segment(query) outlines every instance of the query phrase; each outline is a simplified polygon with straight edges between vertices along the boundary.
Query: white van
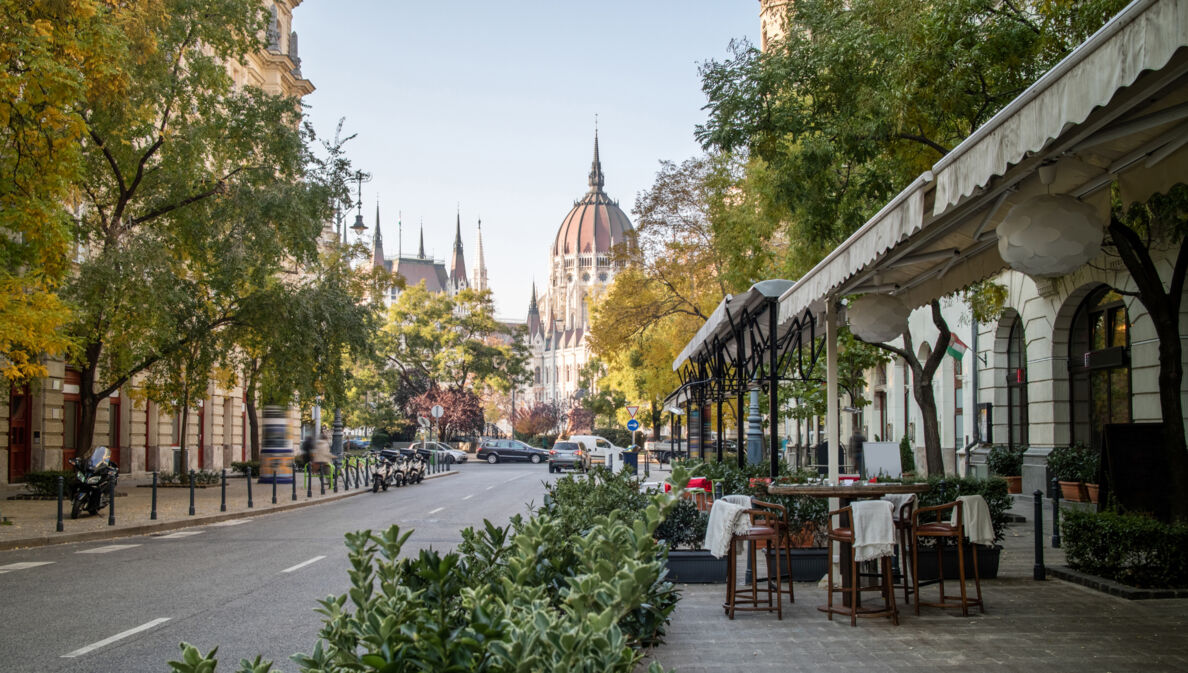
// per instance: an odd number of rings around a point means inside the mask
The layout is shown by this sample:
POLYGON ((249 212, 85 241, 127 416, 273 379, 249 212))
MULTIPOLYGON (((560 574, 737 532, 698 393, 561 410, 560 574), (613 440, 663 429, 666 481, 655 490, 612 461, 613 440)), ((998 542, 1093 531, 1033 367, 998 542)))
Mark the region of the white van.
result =
POLYGON ((616 446, 601 436, 589 435, 572 435, 567 441, 579 443, 582 448, 584 465, 587 470, 593 465, 606 464, 611 466, 612 471, 618 471, 623 464, 621 453, 626 449, 616 446))

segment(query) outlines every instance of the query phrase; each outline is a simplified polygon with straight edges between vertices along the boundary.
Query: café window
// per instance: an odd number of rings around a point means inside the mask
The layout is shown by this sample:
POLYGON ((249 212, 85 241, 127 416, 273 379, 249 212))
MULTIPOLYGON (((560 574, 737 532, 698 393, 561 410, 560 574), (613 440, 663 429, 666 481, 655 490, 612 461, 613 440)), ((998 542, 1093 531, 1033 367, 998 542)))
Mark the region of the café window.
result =
POLYGON ((1078 308, 1073 320, 1069 356, 1071 440, 1075 443, 1080 442, 1099 449, 1105 424, 1131 423, 1131 388, 1129 358, 1129 318, 1122 296, 1106 285, 1088 295, 1078 308))
POLYGON ((1007 371, 1005 377, 1007 391, 1008 445, 1013 448, 1026 447, 1029 443, 1026 356, 1026 350, 1022 318, 1016 315, 1013 320, 1007 343, 1007 371))

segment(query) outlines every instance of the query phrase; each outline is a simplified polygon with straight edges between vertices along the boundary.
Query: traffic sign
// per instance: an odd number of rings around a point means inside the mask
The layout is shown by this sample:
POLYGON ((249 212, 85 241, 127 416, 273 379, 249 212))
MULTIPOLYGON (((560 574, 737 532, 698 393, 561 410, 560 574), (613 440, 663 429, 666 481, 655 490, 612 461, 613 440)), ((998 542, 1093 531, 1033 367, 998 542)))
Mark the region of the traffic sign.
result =
POLYGON ((424 416, 418 416, 418 422, 420 426, 427 428, 430 426, 430 422, 428 418, 424 416))
POLYGON ((626 408, 630 415, 633 420, 638 412, 639 407, 638 405, 631 405, 626 407, 626 408))
POLYGON ((444 410, 441 405, 434 405, 431 409, 431 414, 435 419, 443 417, 444 410))
POLYGON ((639 429, 640 425, 639 421, 633 418, 627 424, 627 429, 632 432, 634 432, 639 429))

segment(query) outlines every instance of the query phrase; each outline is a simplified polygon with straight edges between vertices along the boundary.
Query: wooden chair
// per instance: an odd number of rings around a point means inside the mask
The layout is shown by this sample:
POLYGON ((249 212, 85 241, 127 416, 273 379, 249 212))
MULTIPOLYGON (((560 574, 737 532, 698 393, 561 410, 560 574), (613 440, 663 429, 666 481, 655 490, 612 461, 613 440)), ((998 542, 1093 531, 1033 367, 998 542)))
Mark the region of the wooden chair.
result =
POLYGON ((858 617, 890 617, 893 624, 898 625, 898 610, 891 566, 891 556, 886 556, 872 561, 881 565, 880 584, 861 586, 861 578, 853 547, 855 540, 853 528, 853 507, 844 507, 828 513, 830 524, 828 535, 828 558, 833 559, 834 543, 846 544, 849 552, 840 562, 849 566, 849 584, 835 587, 833 569, 828 573, 827 601, 826 612, 831 622, 834 614, 849 615, 852 626, 856 626, 858 617), (865 609, 861 608, 860 591, 879 591, 885 601, 882 609, 865 609), (841 607, 834 607, 834 593, 847 594, 848 604, 841 607), (839 527, 833 527, 832 522, 835 516, 839 518, 839 527))
POLYGON ((969 606, 977 605, 981 612, 985 612, 982 597, 976 550, 973 544, 969 542, 969 551, 974 555, 972 564, 976 594, 976 598, 967 597, 965 569, 965 536, 963 502, 959 501, 928 507, 920 507, 912 515, 912 560, 913 582, 915 589, 915 613, 919 616, 921 605, 946 609, 960 607, 964 616, 969 616, 969 606), (920 540, 931 540, 936 552, 939 590, 939 601, 921 603, 918 558, 920 540), (960 595, 945 595, 943 552, 948 539, 954 540, 957 547, 957 566, 960 595), (944 513, 950 513, 950 521, 944 521, 944 513), (921 517, 929 520, 922 523, 921 517))
POLYGON ((772 566, 776 569, 776 574, 782 579, 781 556, 783 560, 783 565, 788 571, 787 593, 790 603, 794 603, 794 585, 792 580, 791 529, 786 507, 776 503, 752 500, 753 508, 770 510, 774 515, 777 531, 778 543, 773 547, 769 545, 765 547, 765 556, 768 566, 768 574, 770 578, 772 566))
POLYGON ((913 515, 916 504, 915 496, 904 501, 894 513, 893 518, 897 541, 896 558, 898 562, 898 572, 897 577, 900 582, 895 585, 897 589, 902 587, 905 603, 910 603, 910 594, 915 593, 914 576, 914 560, 912 554, 914 547, 914 539, 912 535, 913 515))
POLYGON ((736 611, 757 611, 776 612, 778 619, 782 620, 782 595, 779 571, 772 573, 772 568, 768 566, 766 582, 761 587, 757 572, 752 572, 750 585, 738 587, 737 558, 740 544, 749 543, 747 553, 751 568, 756 568, 756 549, 759 544, 779 548, 779 521, 775 510, 762 508, 745 509, 745 515, 751 517, 747 532, 731 536, 727 565, 727 596, 723 608, 731 620, 736 611), (740 589, 749 595, 740 595, 740 589))

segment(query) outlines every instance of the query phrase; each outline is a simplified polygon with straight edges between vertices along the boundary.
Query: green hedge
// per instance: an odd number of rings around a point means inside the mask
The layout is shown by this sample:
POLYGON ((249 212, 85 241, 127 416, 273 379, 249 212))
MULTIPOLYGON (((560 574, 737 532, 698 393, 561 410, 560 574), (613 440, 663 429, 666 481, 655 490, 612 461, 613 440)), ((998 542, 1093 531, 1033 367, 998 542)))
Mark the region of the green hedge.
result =
POLYGON ((64 486, 63 491, 64 496, 68 496, 75 481, 75 472, 68 470, 46 470, 42 471, 31 471, 24 474, 25 488, 34 495, 57 497, 57 480, 59 476, 63 477, 64 486))
POLYGON ((1065 509, 1062 513, 1062 541, 1068 564, 1074 569, 1140 588, 1188 588, 1188 523, 1166 524, 1145 516, 1102 513, 1065 509))
POLYGON ((252 460, 250 461, 234 461, 231 463, 231 467, 234 472, 245 475, 250 468, 251 471, 251 476, 259 476, 260 465, 260 461, 256 460, 252 460))
MULTIPOLYGON (((676 590, 665 580, 664 549, 652 538, 656 528, 677 502, 672 493, 647 496, 642 510, 619 510, 579 522, 564 519, 551 504, 527 518, 516 516, 506 529, 484 521, 484 528, 462 530, 462 544, 446 554, 432 549, 402 554, 410 533, 394 526, 383 532, 364 531, 346 534, 351 587, 348 593, 320 600, 323 627, 310 653, 292 656, 302 671, 352 671, 362 673, 406 671, 564 671, 578 673, 642 673, 643 648, 657 640, 677 600, 676 590)), ((175 673, 215 673, 215 650, 205 655, 183 642, 181 659, 168 664, 175 673)), ((259 657, 241 662, 238 671, 269 671, 271 667, 259 657)), ((619 480, 605 479, 609 492, 619 492, 619 480)), ((687 476, 677 467, 673 479, 682 485, 687 476)), ((660 673, 664 668, 652 661, 646 671, 660 673)), ((563 498, 576 492, 563 488, 563 498)))

